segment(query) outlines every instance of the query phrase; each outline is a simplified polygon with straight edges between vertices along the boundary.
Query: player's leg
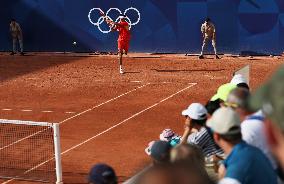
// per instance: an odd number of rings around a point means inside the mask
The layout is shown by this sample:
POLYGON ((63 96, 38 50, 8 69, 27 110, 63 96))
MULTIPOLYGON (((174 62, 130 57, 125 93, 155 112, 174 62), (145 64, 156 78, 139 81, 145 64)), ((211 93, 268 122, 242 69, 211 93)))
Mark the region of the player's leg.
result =
POLYGON ((16 52, 16 46, 17 38, 15 37, 12 38, 13 49, 11 55, 14 55, 16 52))
POLYGON ((122 56, 123 58, 123 43, 120 39, 118 42, 118 54, 119 66, 119 70, 120 74, 123 74, 124 73, 123 68, 122 64, 123 66, 122 56))
POLYGON ((208 41, 208 39, 206 36, 203 40, 202 48, 201 53, 199 57, 199 59, 203 59, 204 58, 203 53, 204 55, 204 49, 208 41))
POLYGON ((119 57, 119 70, 120 74, 124 74, 123 65, 122 59, 123 55, 123 51, 119 51, 118 55, 119 57))
POLYGON ((24 55, 23 48, 23 39, 20 35, 20 37, 18 37, 20 49, 21 55, 24 55))
POLYGON ((216 44, 216 40, 214 39, 212 39, 212 46, 213 46, 216 59, 220 59, 217 53, 216 44))

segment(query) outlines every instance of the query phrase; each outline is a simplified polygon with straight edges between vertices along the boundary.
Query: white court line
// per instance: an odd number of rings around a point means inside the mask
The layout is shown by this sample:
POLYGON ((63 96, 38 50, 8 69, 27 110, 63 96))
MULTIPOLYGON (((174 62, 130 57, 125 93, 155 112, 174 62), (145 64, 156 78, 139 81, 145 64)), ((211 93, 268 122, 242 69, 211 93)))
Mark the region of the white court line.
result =
POLYGON ((32 112, 32 110, 28 109, 24 109, 20 111, 24 112, 32 112))
MULTIPOLYGON (((63 155, 85 144, 102 135, 123 124, 128 121, 151 109, 168 100, 179 94, 188 89, 196 85, 198 83, 190 83, 190 85, 167 97, 152 105, 136 113, 113 126, 95 135, 80 143, 62 152, 61 155, 63 155)), ((34 170, 50 161, 54 159, 54 157, 53 157, 49 159, 28 170, 25 172, 23 173, 26 174, 34 170)), ((10 182, 15 180, 15 178, 13 179, 11 179, 1 184, 6 184, 10 182)))
POLYGON ((122 94, 116 97, 106 101, 102 103, 90 108, 75 115, 64 120, 58 123, 61 124, 69 120, 79 116, 95 109, 101 106, 111 102, 126 95, 136 91, 139 89, 143 88, 149 85, 151 83, 147 83, 147 84, 140 86, 132 90, 122 94))
MULTIPOLYGON (((79 113, 64 120, 58 123, 60 124, 84 114, 97 108, 101 106, 111 102, 126 95, 136 91, 139 89, 140 89, 149 85, 151 83, 147 83, 147 84, 140 86, 132 90, 122 94, 116 97, 106 101, 93 107, 79 113)), ((23 138, 12 143, 8 145, 1 147, 0 150, 1 150, 8 147, 12 146, 27 139, 36 135, 42 132, 43 131, 39 131, 35 133, 23 138)))
POLYGON ((64 112, 67 114, 75 114, 77 112, 64 112))
POLYGON ((4 111, 12 111, 12 109, 1 109, 4 111))
POLYGON ((41 111, 44 113, 52 113, 54 111, 41 111))

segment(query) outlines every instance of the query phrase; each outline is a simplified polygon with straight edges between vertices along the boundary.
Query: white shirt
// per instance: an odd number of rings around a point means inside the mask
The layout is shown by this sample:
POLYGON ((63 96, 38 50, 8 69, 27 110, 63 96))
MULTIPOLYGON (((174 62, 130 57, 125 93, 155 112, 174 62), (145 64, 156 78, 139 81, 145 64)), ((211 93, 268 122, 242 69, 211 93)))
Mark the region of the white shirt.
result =
POLYGON ((231 178, 225 178, 221 179, 218 183, 219 184, 241 184, 238 180, 231 178))
POLYGON ((201 31, 205 36, 207 38, 213 38, 215 34, 215 27, 213 23, 209 22, 210 23, 203 23, 201 27, 201 31))
POLYGON ((277 167, 277 165, 271 153, 266 140, 265 135, 264 128, 264 124, 263 120, 260 119, 264 117, 258 112, 248 117, 241 123, 241 128, 243 140, 247 142, 248 144, 256 147, 260 149, 267 157, 270 161, 274 169, 278 168, 277 167))

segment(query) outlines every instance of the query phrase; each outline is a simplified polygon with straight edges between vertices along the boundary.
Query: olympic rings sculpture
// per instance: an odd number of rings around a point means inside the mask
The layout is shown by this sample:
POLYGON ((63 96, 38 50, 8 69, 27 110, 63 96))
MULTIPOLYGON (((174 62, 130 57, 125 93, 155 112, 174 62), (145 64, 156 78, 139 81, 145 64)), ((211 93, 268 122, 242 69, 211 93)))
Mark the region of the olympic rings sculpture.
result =
POLYGON ((122 11, 120 9, 116 8, 110 8, 106 13, 99 8, 92 8, 89 12, 88 16, 89 22, 95 26, 97 26, 99 30, 100 31, 105 34, 111 32, 111 28, 110 26, 109 30, 102 30, 101 25, 104 21, 105 18, 106 18, 112 21, 117 22, 119 21, 119 17, 115 18, 112 18, 110 15, 110 13, 113 11, 115 11, 119 14, 117 15, 123 14, 125 15, 126 23, 127 21, 129 25, 129 29, 131 29, 131 27, 136 25, 140 22, 141 16, 141 15, 138 9, 137 9, 133 7, 129 7, 131 8, 127 8, 122 14, 122 11), (105 13, 105 17, 104 16, 100 16, 96 22, 93 21, 91 16, 94 11, 98 11, 98 13, 102 12, 105 13), (138 17, 136 21, 134 23, 127 15, 127 13, 130 11, 134 11, 137 13, 138 17))

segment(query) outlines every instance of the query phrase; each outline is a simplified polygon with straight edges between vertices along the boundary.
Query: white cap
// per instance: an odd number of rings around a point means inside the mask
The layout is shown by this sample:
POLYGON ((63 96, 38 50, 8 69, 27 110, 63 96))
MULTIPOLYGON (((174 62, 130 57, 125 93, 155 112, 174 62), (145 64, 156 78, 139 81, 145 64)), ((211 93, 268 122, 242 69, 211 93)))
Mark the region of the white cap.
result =
POLYGON ((240 74, 236 74, 236 76, 235 74, 230 83, 233 84, 237 85, 241 83, 246 83, 247 85, 247 81, 245 77, 240 74))
POLYGON ((212 129, 212 131, 222 135, 226 135, 235 134, 241 132, 241 130, 240 126, 241 122, 239 116, 233 109, 226 107, 221 107, 213 113, 212 117, 207 121, 206 125, 210 128, 212 129), (236 129, 231 129, 234 128, 236 129))
POLYGON ((184 116, 188 116, 192 119, 197 120, 203 120, 207 118, 207 111, 206 109, 202 104, 198 103, 192 103, 186 110, 182 111, 182 115, 184 116))

